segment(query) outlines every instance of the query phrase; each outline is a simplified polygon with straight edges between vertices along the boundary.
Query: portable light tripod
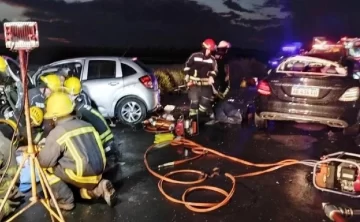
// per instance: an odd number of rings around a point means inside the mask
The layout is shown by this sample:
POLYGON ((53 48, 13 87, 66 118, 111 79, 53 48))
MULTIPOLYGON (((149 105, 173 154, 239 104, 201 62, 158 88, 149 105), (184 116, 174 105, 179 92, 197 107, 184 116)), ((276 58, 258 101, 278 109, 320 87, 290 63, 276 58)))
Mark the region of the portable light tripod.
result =
POLYGON ((39 42, 38 27, 36 22, 8 22, 4 24, 4 34, 6 47, 12 50, 18 51, 20 62, 22 84, 24 95, 24 109, 26 124, 26 130, 28 142, 28 147, 26 152, 25 150, 23 159, 19 166, 0 207, 0 212, 2 211, 8 199, 10 194, 16 183, 20 175, 21 170, 27 159, 30 163, 30 164, 32 195, 30 199, 30 203, 6 221, 12 221, 21 214, 32 206, 39 202, 43 205, 50 214, 52 222, 56 218, 57 221, 64 222, 63 216, 57 203, 48 181, 43 170, 40 166, 38 159, 36 157, 37 151, 33 145, 30 121, 29 108, 27 76, 27 67, 25 59, 27 53, 33 49, 39 47, 39 42), (38 193, 35 174, 35 168, 39 174, 40 183, 44 194, 44 198, 40 197, 38 193), (50 204, 49 196, 51 197, 57 212, 51 209, 50 204))

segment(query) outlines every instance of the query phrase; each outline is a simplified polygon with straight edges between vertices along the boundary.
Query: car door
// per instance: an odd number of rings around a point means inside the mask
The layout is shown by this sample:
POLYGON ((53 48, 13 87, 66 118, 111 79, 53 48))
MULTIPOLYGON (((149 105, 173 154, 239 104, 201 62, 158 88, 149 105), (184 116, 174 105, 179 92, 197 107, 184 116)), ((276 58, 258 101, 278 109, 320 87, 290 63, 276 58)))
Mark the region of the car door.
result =
POLYGON ((117 102, 115 97, 116 93, 119 89, 123 88, 122 74, 119 60, 115 58, 111 59, 102 58, 100 59, 90 59, 86 61, 85 68, 86 71, 83 74, 82 79, 83 89, 90 97, 96 105, 101 114, 106 117, 112 117, 114 114, 113 105, 117 102))

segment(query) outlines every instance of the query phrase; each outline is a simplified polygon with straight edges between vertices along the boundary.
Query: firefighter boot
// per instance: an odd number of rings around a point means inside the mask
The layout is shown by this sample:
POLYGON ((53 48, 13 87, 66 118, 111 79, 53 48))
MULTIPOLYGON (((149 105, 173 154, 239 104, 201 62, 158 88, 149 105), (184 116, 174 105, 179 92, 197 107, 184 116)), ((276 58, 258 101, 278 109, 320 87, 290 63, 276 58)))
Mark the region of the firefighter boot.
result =
POLYGON ((115 205, 116 201, 116 192, 112 184, 109 180, 103 179, 102 179, 97 186, 93 190, 89 191, 88 192, 89 196, 93 198, 98 198, 102 197, 110 207, 113 207, 115 205))

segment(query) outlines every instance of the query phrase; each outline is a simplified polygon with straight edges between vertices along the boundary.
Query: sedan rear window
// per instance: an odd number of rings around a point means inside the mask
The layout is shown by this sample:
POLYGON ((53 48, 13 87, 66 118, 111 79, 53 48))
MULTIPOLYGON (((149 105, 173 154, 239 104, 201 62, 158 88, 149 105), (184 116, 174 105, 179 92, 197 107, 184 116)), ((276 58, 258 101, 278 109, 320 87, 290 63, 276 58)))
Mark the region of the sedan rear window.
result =
POLYGON ((277 73, 294 74, 314 75, 331 76, 347 76, 347 69, 338 64, 330 61, 318 58, 304 57, 303 59, 302 57, 297 59, 295 58, 288 59, 281 63, 277 69, 277 73))

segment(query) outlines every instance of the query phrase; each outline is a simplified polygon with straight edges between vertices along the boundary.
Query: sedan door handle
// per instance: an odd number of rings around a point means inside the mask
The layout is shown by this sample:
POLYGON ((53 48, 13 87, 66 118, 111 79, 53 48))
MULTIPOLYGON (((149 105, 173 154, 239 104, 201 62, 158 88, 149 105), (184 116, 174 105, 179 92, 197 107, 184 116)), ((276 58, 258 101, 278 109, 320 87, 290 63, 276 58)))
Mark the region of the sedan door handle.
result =
POLYGON ((113 86, 118 85, 120 83, 118 82, 111 82, 109 83, 108 84, 108 85, 113 86))

